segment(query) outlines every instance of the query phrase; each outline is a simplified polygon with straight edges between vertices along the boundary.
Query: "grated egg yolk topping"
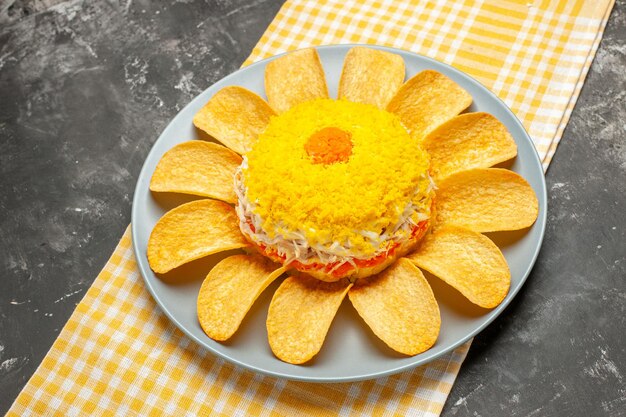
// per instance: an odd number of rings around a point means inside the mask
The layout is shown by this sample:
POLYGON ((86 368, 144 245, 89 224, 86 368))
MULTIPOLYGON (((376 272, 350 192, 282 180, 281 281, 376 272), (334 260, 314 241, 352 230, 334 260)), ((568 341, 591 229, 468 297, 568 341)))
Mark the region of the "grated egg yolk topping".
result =
POLYGON ((407 207, 424 207, 414 213, 416 223, 420 221, 420 213, 429 215, 431 202, 428 155, 408 133, 397 116, 371 105, 350 102, 344 100, 318 99, 297 105, 288 111, 272 118, 267 127, 246 157, 247 165, 243 166, 242 179, 246 197, 261 220, 263 230, 270 238, 290 235, 297 231, 313 246, 330 246, 338 244, 352 250, 355 256, 364 257, 371 256, 382 249, 374 246, 368 234, 380 235, 393 233, 407 207))

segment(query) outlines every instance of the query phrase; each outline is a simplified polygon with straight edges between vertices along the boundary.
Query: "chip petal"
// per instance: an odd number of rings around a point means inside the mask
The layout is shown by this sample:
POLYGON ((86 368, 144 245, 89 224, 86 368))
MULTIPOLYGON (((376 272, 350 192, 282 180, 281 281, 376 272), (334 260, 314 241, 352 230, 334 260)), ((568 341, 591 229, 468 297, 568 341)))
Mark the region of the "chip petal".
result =
POLYGON ((268 63, 265 70, 265 88, 269 104, 278 113, 285 112, 295 105, 300 103, 318 98, 328 98, 328 91, 322 65, 316 49, 310 48, 291 52, 268 63))
POLYGON ((485 308, 493 308, 500 304, 509 291, 511 277, 508 265, 499 248, 488 238, 480 233, 454 226, 445 226, 436 230, 431 234, 424 238, 419 249, 407 257, 419 267, 426 270, 441 279, 460 292, 473 303, 485 308))
POLYGON ((148 260, 152 270, 157 273, 166 273, 175 268, 191 261, 222 251, 250 246, 241 233, 238 224, 239 220, 233 207, 221 201, 207 199, 189 202, 173 209, 166 213, 155 225, 148 240, 147 251, 148 260))
POLYGON ((374 105, 384 110, 404 81, 405 73, 404 61, 400 55, 375 49, 363 47, 354 47, 347 52, 345 59, 339 85, 338 97, 350 101, 374 105))
POLYGON ((263 99, 251 91, 238 86, 228 86, 218 91, 194 117, 193 124, 199 129, 210 135, 237 153, 243 154, 250 150, 257 137, 266 127, 270 119, 275 113, 263 99))
POLYGON ((345 280, 334 282, 324 282, 305 275, 288 277, 280 286, 274 295, 269 308, 267 322, 268 339, 271 349, 278 358, 288 363, 297 364, 305 363, 318 353, 321 348, 331 324, 342 301, 352 285, 345 280))
POLYGON ((431 288, 421 271, 405 258, 401 258, 393 265, 381 273, 358 281, 348 294, 351 302, 359 314, 377 336, 391 348, 398 352, 408 355, 414 355, 424 352, 434 345, 439 335, 441 320, 439 308, 431 288))
POLYGON ((449 78, 439 72, 431 70, 426 70, 419 73, 404 83, 388 105, 387 110, 398 115, 405 126, 414 138, 421 140, 439 125, 447 121, 469 107, 472 102, 472 98, 470 94, 449 78))
POLYGON ((235 173, 242 160, 240 156, 223 146, 214 143, 194 140, 181 143, 165 153, 157 165, 150 182, 150 190, 154 192, 173 192, 213 198, 232 203, 236 202, 237 198, 233 186, 235 173))
POLYGON ((489 232, 518 230, 531 226, 535 221, 538 215, 538 200, 532 188, 525 179, 518 174, 509 170, 496 168, 466 170, 452 175, 439 183, 436 195, 436 224, 450 224, 460 226, 478 232, 489 232))
POLYGON ((241 254, 228 257, 219 262, 209 273, 203 283, 199 292, 197 304, 197 311, 200 324, 205 333, 214 340, 223 341, 228 339, 236 332, 244 318, 258 297, 268 285, 285 272, 285 268, 259 255, 245 255, 241 254))
POLYGON ((497 118, 487 113, 477 112, 460 115, 439 126, 424 139, 423 145, 431 157, 431 169, 433 178, 436 182, 454 173, 475 168, 487 168, 513 158, 518 154, 516 144, 504 125, 497 118))

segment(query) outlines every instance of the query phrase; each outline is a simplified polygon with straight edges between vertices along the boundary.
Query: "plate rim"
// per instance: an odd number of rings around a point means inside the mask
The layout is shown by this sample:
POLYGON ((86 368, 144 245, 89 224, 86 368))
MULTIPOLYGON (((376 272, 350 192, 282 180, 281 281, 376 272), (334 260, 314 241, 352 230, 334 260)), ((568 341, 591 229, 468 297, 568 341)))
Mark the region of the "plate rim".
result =
POLYGON ((524 140, 531 144, 533 161, 539 167, 540 177, 540 190, 534 189, 539 200, 544 202, 539 208, 539 214, 533 227, 540 226, 538 241, 518 285, 512 289, 501 304, 485 313, 491 315, 485 322, 442 351, 429 355, 427 351, 419 355, 419 358, 412 362, 378 372, 342 377, 326 377, 299 375, 257 367, 221 352, 206 344, 192 333, 170 312, 154 287, 143 271, 149 269, 146 255, 139 252, 136 238, 139 234, 137 228, 139 212, 139 187, 152 175, 148 172, 148 162, 157 151, 157 143, 161 141, 174 123, 174 120, 197 100, 200 95, 217 84, 227 84, 230 79, 237 78, 239 74, 255 67, 262 66, 275 59, 295 51, 292 50, 263 59, 241 68, 216 81, 194 97, 180 110, 172 118, 152 145, 143 162, 133 194, 131 213, 131 237, 133 253, 141 276, 150 294, 160 309, 174 325, 193 341, 219 358, 251 371, 278 378, 299 381, 325 383, 350 382, 367 380, 391 375, 429 363, 451 352, 481 332, 502 314, 523 287, 535 264, 544 241, 548 208, 547 187, 542 163, 535 145, 523 124, 506 104, 492 91, 476 79, 448 64, 408 50, 381 45, 348 43, 313 46, 311 47, 319 50, 330 49, 349 49, 353 47, 365 47, 382 50, 398 54, 408 54, 426 63, 444 67, 456 76, 477 85, 505 111, 519 127, 524 140))

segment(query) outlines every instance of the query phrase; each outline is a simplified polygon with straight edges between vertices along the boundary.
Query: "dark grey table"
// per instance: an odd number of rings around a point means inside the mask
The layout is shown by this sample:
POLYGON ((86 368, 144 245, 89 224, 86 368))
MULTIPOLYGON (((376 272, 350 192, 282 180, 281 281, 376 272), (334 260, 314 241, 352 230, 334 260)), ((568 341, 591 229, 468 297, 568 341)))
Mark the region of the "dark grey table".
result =
MULTIPOLYGON (((43 358, 77 304, 107 260, 130 219, 132 193, 142 163, 153 142, 172 117, 199 92, 239 67, 280 7, 282 1, 118 1, 0 0, 0 414, 6 411, 43 358)), ((524 288, 504 314, 475 339, 442 415, 503 416, 565 415, 569 416, 626 415, 626 242, 626 0, 617 1, 601 45, 565 134, 547 175, 550 203, 547 231, 540 257, 524 288)))

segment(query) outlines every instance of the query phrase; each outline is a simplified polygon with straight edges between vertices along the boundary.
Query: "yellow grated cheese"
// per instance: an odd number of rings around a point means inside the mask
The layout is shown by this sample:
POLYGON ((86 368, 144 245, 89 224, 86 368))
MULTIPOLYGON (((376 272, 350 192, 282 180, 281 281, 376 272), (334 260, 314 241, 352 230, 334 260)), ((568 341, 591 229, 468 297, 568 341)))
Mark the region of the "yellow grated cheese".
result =
POLYGON ((247 167, 243 171, 243 182, 248 200, 254 207, 253 211, 262 219, 262 228, 268 236, 284 235, 300 230, 311 245, 330 245, 336 242, 353 250, 362 256, 375 253, 377 249, 363 236, 363 232, 382 234, 397 224, 404 210, 411 201, 428 214, 430 210, 430 185, 428 177, 429 157, 409 135, 397 116, 371 105, 350 102, 343 100, 319 99, 297 105, 281 115, 272 117, 268 126, 247 155, 247 167), (305 150, 305 144, 311 135, 326 127, 335 127, 350 133, 353 146, 348 162, 339 162, 326 165, 312 162, 305 150))

